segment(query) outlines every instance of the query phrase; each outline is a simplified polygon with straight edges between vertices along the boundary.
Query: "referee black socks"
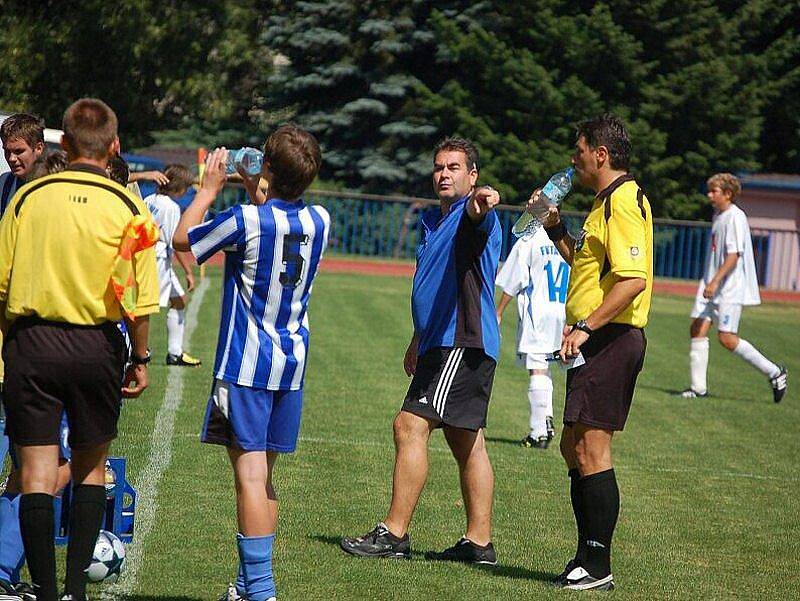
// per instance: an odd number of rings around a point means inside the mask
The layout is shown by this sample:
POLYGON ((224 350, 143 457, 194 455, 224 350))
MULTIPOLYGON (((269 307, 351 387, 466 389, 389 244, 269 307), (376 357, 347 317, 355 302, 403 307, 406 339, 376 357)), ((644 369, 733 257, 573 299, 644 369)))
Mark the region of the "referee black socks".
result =
POLYGON ((42 493, 31 493, 21 495, 20 506, 20 527, 29 570, 38 601, 56 601, 57 595, 54 541, 55 532, 54 517, 53 496, 42 493))
POLYGON ((91 561, 93 552, 105 512, 106 504, 105 487, 101 485, 79 485, 73 487, 66 566, 65 593, 73 595, 74 599, 81 600, 85 598, 87 579, 86 572, 91 561))
POLYGON ((582 565, 585 560, 585 542, 586 538, 585 533, 585 520, 582 508, 579 483, 581 478, 578 468, 574 468, 569 470, 568 474, 570 478, 570 497, 577 528, 578 539, 577 542, 577 549, 575 555, 575 561, 578 565, 582 565))
POLYGON ((611 573, 610 563, 611 545, 613 534, 619 513, 620 499, 614 468, 584 477, 578 481, 579 501, 585 523, 585 541, 583 545, 585 556, 580 565, 595 578, 604 578, 611 573))

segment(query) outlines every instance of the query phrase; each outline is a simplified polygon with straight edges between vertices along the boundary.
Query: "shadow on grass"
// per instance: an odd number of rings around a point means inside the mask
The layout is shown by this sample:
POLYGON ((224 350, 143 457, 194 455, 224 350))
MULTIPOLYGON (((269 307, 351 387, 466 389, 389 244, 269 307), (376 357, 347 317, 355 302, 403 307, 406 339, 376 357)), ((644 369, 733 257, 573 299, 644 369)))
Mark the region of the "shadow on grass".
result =
MULTIPOLYGON (((695 400, 699 402, 708 401, 715 401, 713 402, 724 401, 758 403, 763 402, 764 399, 768 399, 769 392, 768 389, 763 398, 757 398, 726 394, 725 396, 710 394, 706 397, 686 400, 695 400)), ((674 397, 679 397, 684 389, 680 390, 658 386, 643 384, 638 384, 636 388, 658 391, 674 397)))
POLYGON ((495 437, 489 436, 485 436, 485 441, 490 442, 505 444, 516 446, 521 446, 520 444, 521 438, 512 439, 510 438, 495 437))
POLYGON ((178 596, 166 594, 164 595, 133 595, 125 597, 130 601, 206 601, 203 597, 178 596))
MULTIPOLYGON (((558 575, 557 573, 532 570, 520 566, 500 564, 496 566, 480 565, 469 565, 468 568, 481 571, 489 575, 514 579, 531 580, 543 582, 549 582, 558 575)), ((315 541, 330 545, 340 549, 340 537, 324 535, 309 535, 309 538, 315 541)), ((425 551, 412 551, 412 555, 414 559, 424 560, 425 551)))

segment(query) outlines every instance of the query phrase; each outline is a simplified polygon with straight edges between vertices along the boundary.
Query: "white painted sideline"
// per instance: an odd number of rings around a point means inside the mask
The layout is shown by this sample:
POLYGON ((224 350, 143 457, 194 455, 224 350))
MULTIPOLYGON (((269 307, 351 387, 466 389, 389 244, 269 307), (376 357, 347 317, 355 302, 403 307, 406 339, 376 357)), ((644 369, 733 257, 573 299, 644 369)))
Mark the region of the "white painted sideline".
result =
MULTIPOLYGON (((137 492, 137 503, 134 541, 126 547, 126 569, 118 584, 102 588, 101 600, 109 601, 127 597, 134 591, 138 583, 138 573, 142 566, 147 539, 155 523, 158 504, 158 489, 163 474, 171 462, 175 416, 182 400, 184 368, 176 368, 168 370, 168 378, 163 403, 156 416, 150 444, 149 462, 133 485, 137 492)), ((185 339, 189 341, 198 323, 198 313, 209 285, 209 278, 203 278, 193 294, 186 313, 185 339)))

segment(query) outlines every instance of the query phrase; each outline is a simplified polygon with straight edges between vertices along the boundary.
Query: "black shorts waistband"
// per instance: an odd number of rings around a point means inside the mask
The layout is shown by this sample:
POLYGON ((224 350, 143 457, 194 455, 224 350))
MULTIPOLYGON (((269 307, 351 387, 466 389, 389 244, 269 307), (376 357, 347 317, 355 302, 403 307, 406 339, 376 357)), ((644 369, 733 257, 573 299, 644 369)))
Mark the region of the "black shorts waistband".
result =
POLYGON ((100 324, 76 324, 43 319, 37 315, 23 316, 17 318, 12 322, 10 330, 17 328, 25 328, 35 326, 43 326, 56 328, 64 330, 98 330, 117 329, 117 324, 113 321, 106 321, 100 324))

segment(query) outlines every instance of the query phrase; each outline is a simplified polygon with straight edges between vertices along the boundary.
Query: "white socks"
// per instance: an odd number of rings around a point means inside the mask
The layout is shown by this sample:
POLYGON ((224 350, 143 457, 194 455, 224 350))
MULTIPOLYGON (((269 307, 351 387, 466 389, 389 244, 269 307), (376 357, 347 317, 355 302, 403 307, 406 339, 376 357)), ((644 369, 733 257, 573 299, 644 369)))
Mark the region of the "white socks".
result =
POLYGON ((706 336, 705 338, 691 338, 689 358, 690 358, 690 367, 691 389, 698 394, 705 394, 707 391, 707 371, 709 352, 709 340, 706 336))
POLYGON ((528 395, 531 410, 530 419, 530 436, 535 439, 539 437, 547 435, 546 418, 553 415, 552 402, 553 385, 550 375, 537 375, 530 376, 528 395))
POLYGON ((780 372, 780 368, 761 354, 758 350, 745 340, 740 338, 737 347, 732 352, 746 361, 769 378, 775 378, 780 372))
POLYGON ((183 352, 183 345, 185 314, 185 310, 180 310, 173 308, 169 308, 166 319, 168 336, 168 354, 180 356, 183 352))

